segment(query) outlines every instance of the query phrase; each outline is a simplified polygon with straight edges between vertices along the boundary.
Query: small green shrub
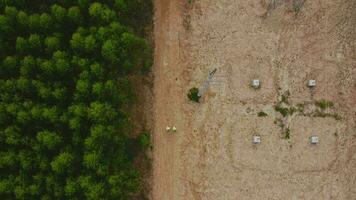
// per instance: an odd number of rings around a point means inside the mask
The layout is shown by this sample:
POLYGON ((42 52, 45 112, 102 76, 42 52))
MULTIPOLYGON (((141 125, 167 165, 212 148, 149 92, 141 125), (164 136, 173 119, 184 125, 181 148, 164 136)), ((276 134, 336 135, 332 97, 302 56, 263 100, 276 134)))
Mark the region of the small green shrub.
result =
POLYGON ((298 103, 300 104, 295 105, 297 106, 297 111, 302 112, 304 111, 304 106, 305 108, 304 104, 298 103))
POLYGON ((286 117, 289 113, 289 109, 288 108, 284 108, 279 106, 276 106, 274 107, 276 111, 280 113, 283 117, 286 117))
POLYGON ((305 0, 294 0, 293 3, 293 10, 296 16, 297 15, 298 15, 302 8, 305 2, 305 0))
POLYGON ((143 131, 145 132, 142 132, 138 138, 139 144, 142 149, 147 150, 147 149, 152 147, 150 137, 151 137, 149 132, 147 131, 143 131))
POLYGON ((260 117, 264 117, 268 116, 268 114, 262 111, 258 113, 259 118, 260 117))
POLYGON ((290 139, 290 130, 291 129, 287 128, 284 133, 284 139, 290 139))
POLYGON ((282 95, 281 100, 282 102, 287 103, 288 103, 288 97, 284 95, 282 95))
POLYGON ((332 117, 336 120, 340 120, 343 118, 341 116, 336 113, 331 115, 333 116, 332 117))
POLYGON ((190 89, 188 95, 187 95, 190 100, 195 102, 199 103, 200 97, 198 94, 199 94, 199 89, 195 87, 194 87, 190 89))
POLYGON ((334 106, 334 103, 330 101, 326 100, 321 100, 316 102, 315 101, 315 105, 321 108, 322 109, 324 109, 329 108, 334 106))
POLYGON ((294 115, 292 114, 298 110, 294 107, 290 107, 289 110, 289 114, 292 115, 294 115))
POLYGON ((288 92, 287 90, 285 93, 281 95, 281 102, 288 104, 289 104, 289 99, 288 101, 290 94, 289 90, 288 92))
POLYGON ((294 114, 297 110, 295 107, 285 108, 282 107, 278 105, 274 107, 275 109, 275 111, 279 112, 283 117, 287 117, 286 116, 294 114))

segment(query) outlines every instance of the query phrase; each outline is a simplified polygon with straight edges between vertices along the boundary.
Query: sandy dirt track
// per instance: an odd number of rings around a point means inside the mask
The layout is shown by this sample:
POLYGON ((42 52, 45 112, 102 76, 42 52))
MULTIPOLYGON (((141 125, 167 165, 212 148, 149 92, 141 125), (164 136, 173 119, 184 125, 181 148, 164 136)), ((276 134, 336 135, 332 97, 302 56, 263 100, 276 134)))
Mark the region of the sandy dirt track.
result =
POLYGON ((153 180, 151 200, 263 200, 267 199, 280 200, 318 199, 323 200, 356 200, 356 0, 319 0, 315 1, 293 0, 193 0, 189 3, 184 0, 155 0, 155 29, 154 102, 153 180), (186 95, 190 87, 202 85, 210 69, 217 68, 216 81, 205 93, 200 104, 195 104, 188 101, 186 95), (315 104, 323 99, 333 102, 334 106, 323 110, 315 104), (262 83, 261 88, 256 90, 249 86, 251 79, 260 79, 262 83), (294 111, 285 116, 275 110, 276 105, 294 111), (319 135, 320 143, 312 146, 308 140, 311 135, 319 135), (261 136, 262 144, 252 145, 252 138, 255 134, 261 136), (313 89, 306 87, 308 79, 315 79, 318 85, 313 89), (166 126, 177 126, 177 133, 168 133, 164 130, 166 126), (257 116, 262 111, 266 113, 266 117, 257 116), (287 131, 291 134, 289 139, 284 138, 287 131))

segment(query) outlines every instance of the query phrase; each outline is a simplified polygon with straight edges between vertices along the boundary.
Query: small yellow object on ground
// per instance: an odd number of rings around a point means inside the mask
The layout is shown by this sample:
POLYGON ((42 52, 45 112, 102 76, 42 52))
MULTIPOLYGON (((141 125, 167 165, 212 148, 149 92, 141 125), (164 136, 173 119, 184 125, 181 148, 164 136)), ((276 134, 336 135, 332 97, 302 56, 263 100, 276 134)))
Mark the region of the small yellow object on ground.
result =
POLYGON ((174 125, 172 129, 175 133, 176 131, 177 130, 175 126, 174 125))
POLYGON ((166 129, 166 131, 170 131, 171 129, 171 128, 167 126, 166 129))

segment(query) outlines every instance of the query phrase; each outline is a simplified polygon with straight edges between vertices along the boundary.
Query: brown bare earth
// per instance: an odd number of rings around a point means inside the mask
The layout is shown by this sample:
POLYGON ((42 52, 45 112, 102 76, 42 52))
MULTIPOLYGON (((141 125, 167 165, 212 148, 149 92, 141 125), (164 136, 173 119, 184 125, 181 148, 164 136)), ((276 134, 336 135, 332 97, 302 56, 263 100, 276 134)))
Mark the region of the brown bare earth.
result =
POLYGON ((151 200, 301 200, 356 200, 356 1, 352 0, 155 0, 155 36, 154 95, 153 179, 151 200), (192 87, 202 85, 209 71, 218 68, 213 82, 204 94, 199 104, 187 101, 187 91, 192 87), (260 89, 253 89, 250 85, 251 79, 260 79, 262 84, 260 89), (311 135, 318 135, 321 141, 315 145, 308 143, 311 135), (323 110, 318 102, 322 99, 333 103, 323 110), (256 145, 252 144, 253 135, 261 136, 261 144, 256 145), (307 88, 308 79, 315 79, 317 83, 315 88, 307 88), (177 133, 165 132, 166 126, 177 126, 177 133), (275 107, 285 108, 287 113, 284 117, 275 107), (262 111, 268 115, 264 117, 257 116, 262 111))

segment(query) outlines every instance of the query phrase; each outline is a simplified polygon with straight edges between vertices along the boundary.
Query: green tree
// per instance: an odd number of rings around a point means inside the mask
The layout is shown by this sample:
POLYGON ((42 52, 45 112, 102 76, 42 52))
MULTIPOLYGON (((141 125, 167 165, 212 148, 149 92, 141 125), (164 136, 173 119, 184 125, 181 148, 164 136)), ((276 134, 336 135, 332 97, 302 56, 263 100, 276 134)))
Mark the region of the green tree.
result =
POLYGON ((66 20, 67 12, 67 10, 59 5, 56 4, 51 7, 51 14, 57 22, 62 23, 66 20))
POLYGON ((81 14, 80 8, 77 6, 73 6, 68 9, 68 19, 72 22, 77 23, 75 24, 80 24, 82 22, 82 18, 83 18, 81 14))
POLYGON ((60 39, 59 38, 54 36, 51 36, 46 38, 44 43, 45 43, 47 50, 50 53, 60 49, 61 43, 60 39))
POLYGON ((22 37, 17 37, 16 42, 16 50, 19 54, 23 54, 26 53, 27 49, 28 51, 29 46, 28 42, 22 37))
POLYGON ((59 102, 64 102, 66 101, 67 93, 67 89, 64 87, 58 87, 60 88, 55 88, 52 92, 52 96, 59 102))
POLYGON ((3 168, 11 168, 16 166, 18 162, 18 155, 13 151, 1 151, 0 154, 0 167, 3 168))
POLYGON ((62 140, 60 136, 57 134, 53 132, 47 131, 40 131, 42 132, 38 132, 36 138, 39 143, 44 147, 51 150, 53 149, 60 144, 62 140))
POLYGON ((62 152, 64 153, 61 153, 57 156, 55 158, 51 163, 52 170, 56 173, 62 174, 63 173, 67 172, 71 167, 73 163, 74 158, 72 154, 67 152, 62 152))
POLYGON ((101 49, 102 49, 101 52, 102 56, 108 61, 112 63, 119 63, 120 61, 120 60, 119 56, 121 52, 120 51, 119 46, 117 42, 117 41, 112 40, 108 40, 104 42, 101 49))
POLYGON ((71 178, 67 178, 65 188, 65 195, 70 198, 75 198, 75 194, 79 192, 80 188, 79 185, 75 179, 71 178))
POLYGON ((18 10, 14 7, 10 6, 6 6, 5 9, 5 15, 6 15, 8 19, 11 24, 15 24, 17 20, 16 20, 18 12, 18 10))
POLYGON ((3 58, 2 64, 0 70, 1 77, 14 77, 16 75, 19 68, 18 65, 18 61, 16 57, 12 56, 6 56, 4 60, 3 58))
POLYGON ((26 29, 29 25, 29 18, 27 14, 23 11, 19 11, 17 15, 17 23, 24 29, 26 29))
POLYGON ((42 61, 37 63, 37 66, 38 64, 40 70, 43 75, 43 77, 53 77, 53 76, 55 73, 55 68, 54 64, 52 60, 44 60, 42 61))
POLYGON ((195 87, 194 87, 190 89, 187 96, 188 96, 189 100, 199 103, 200 99, 200 96, 198 95, 199 93, 199 89, 195 87))
POLYGON ((93 102, 90 105, 88 112, 88 118, 96 122, 103 123, 113 123, 115 119, 116 119, 118 114, 113 107, 113 106, 107 103, 93 102))
POLYGON ((33 76, 34 76, 36 69, 36 63, 35 59, 31 56, 25 56, 21 63, 20 73, 23 77, 27 77, 29 78, 33 76))
POLYGON ((94 152, 86 153, 84 155, 83 164, 86 168, 95 170, 101 167, 102 165, 102 160, 101 155, 99 155, 96 151, 92 151, 94 152))
POLYGON ((90 4, 90 0, 78 0, 78 6, 83 10, 89 9, 88 8, 90 4))
POLYGON ((42 15, 41 13, 40 20, 40 25, 41 29, 45 30, 43 31, 47 31, 51 30, 53 24, 53 20, 51 16, 49 14, 45 13, 43 13, 42 15))
POLYGON ((20 150, 18 154, 18 159, 20 166, 23 170, 28 171, 34 168, 34 164, 35 164, 33 159, 34 157, 35 156, 31 154, 31 152, 24 150, 20 150))
POLYGON ((66 73, 70 71, 70 65, 69 61, 68 61, 65 59, 57 59, 55 62, 56 69, 58 74, 57 75, 65 74, 66 73))
MULTIPOLYGON (((47 107, 42 109, 42 115, 43 119, 54 124, 59 121, 59 111, 57 107, 55 106, 51 107, 47 107)), ((51 91, 49 91, 49 95, 51 95, 51 91)))
POLYGON ((0 15, 0 34, 3 35, 7 33, 10 33, 11 29, 12 31, 10 24, 10 23, 7 17, 3 15, 0 15))
POLYGON ((104 184, 99 182, 99 183, 93 180, 93 178, 89 176, 80 176, 78 179, 79 184, 82 190, 84 190, 84 192, 86 199, 90 200, 101 199, 106 199, 105 196, 105 188, 104 184))
POLYGON ((1 179, 0 182, 0 194, 8 194, 6 195, 10 194, 10 193, 13 189, 13 182, 9 179, 1 179))
POLYGON ((28 40, 29 47, 30 47, 32 51, 37 51, 41 50, 42 45, 40 36, 37 34, 31 34, 28 40))
POLYGON ((23 143, 23 141, 21 135, 21 129, 16 126, 10 126, 6 128, 4 132, 4 136, 6 137, 5 142, 10 145, 19 145, 23 143))
POLYGON ((101 3, 97 2, 96 2, 92 4, 89 9, 89 14, 94 17, 100 18, 101 14, 103 11, 104 7, 101 3))
POLYGON ((99 80, 103 80, 105 78, 104 74, 105 76, 105 71, 103 67, 103 66, 98 63, 94 63, 90 65, 90 70, 91 74, 99 80))
POLYGON ((115 12, 110 9, 106 6, 98 2, 92 3, 89 9, 89 15, 93 17, 101 22, 106 23, 112 20, 116 17, 115 12))
POLYGON ((76 99, 81 100, 81 99, 83 100, 89 98, 90 98, 90 89, 91 85, 89 81, 90 80, 84 79, 79 79, 76 83, 76 89, 75 94, 74 94, 76 99))
POLYGON ((79 52, 84 50, 85 48, 84 37, 79 33, 74 33, 72 36, 72 38, 70 42, 72 49, 77 51, 79 52))
MULTIPOLYGON (((24 77, 20 77, 20 78, 16 80, 16 90, 22 95, 19 95, 17 96, 24 99, 29 98, 32 96, 32 92, 34 88, 32 87, 31 80, 28 79, 24 77)), ((30 103, 25 101, 23 104, 25 106, 29 106, 32 104, 30 103)))
POLYGON ((113 135, 115 131, 114 127, 110 126, 98 125, 94 126, 93 126, 90 131, 90 137, 88 137, 85 141, 85 145, 87 149, 92 150, 101 150, 107 145, 113 142, 113 135))
POLYGON ((33 32, 37 32, 41 30, 41 24, 40 15, 38 14, 33 14, 31 15, 30 15, 28 24, 29 24, 30 31, 33 32))
POLYGON ((97 52, 98 48, 98 45, 96 40, 94 36, 90 35, 86 37, 84 43, 84 47, 86 51, 86 52, 93 53, 97 52))
POLYGON ((126 173, 118 173, 113 175, 109 177, 109 181, 111 194, 113 198, 117 198, 124 199, 129 197, 129 195, 128 194, 132 192, 132 193, 137 191, 139 187, 140 183, 140 176, 138 172, 134 170, 130 170, 126 173))

